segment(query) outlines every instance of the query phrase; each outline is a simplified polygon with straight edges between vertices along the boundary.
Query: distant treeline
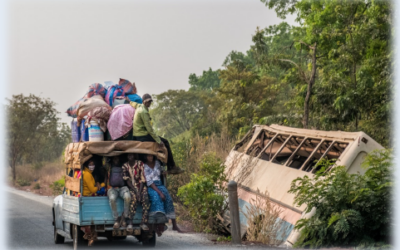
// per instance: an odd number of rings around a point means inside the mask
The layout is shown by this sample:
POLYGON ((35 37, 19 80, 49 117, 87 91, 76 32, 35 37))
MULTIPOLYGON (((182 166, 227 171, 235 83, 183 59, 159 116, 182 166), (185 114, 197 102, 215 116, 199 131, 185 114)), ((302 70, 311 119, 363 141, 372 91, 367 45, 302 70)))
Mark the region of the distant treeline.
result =
POLYGON ((6 144, 8 151, 8 164, 12 170, 14 183, 16 179, 15 169, 17 164, 30 164, 39 167, 45 162, 52 161, 59 158, 66 146, 71 140, 71 131, 69 126, 65 123, 61 123, 58 117, 59 112, 55 108, 55 104, 53 101, 33 95, 25 96, 21 94, 12 96, 8 101, 8 105, 6 105, 7 123, 7 139, 6 144))

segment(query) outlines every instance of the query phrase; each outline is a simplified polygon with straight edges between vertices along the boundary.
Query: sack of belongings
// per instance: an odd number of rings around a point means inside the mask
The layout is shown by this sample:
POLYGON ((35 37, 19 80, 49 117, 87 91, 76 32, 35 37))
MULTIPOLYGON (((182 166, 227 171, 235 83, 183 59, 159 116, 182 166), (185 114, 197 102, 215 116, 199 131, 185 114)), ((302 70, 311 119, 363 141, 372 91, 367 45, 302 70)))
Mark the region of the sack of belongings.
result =
POLYGON ((72 142, 74 143, 79 142, 79 141, 81 137, 81 133, 80 128, 77 124, 77 120, 78 119, 74 118, 71 123, 71 128, 72 142))
POLYGON ((127 104, 123 104, 117 106, 112 110, 107 126, 109 132, 112 140, 115 140, 123 136, 127 133, 132 129, 133 122, 133 118, 135 113, 135 110, 131 105, 127 104))
POLYGON ((112 106, 115 98, 118 96, 123 96, 123 91, 122 87, 117 85, 113 85, 107 89, 107 92, 105 98, 105 102, 110 106, 112 106))
POLYGON ((67 109, 66 113, 70 116, 74 118, 76 118, 78 109, 82 102, 94 96, 98 95, 104 98, 107 92, 107 91, 103 86, 102 84, 98 83, 94 83, 89 86, 89 89, 85 95, 69 108, 67 109))
POLYGON ((124 96, 132 94, 136 94, 137 89, 136 88, 135 84, 125 79, 120 78, 119 84, 110 86, 107 90, 106 96, 105 97, 105 101, 111 106, 117 106, 115 105, 114 104, 114 100, 118 97, 124 97, 124 96))
POLYGON ((82 98, 80 99, 74 104, 69 108, 68 108, 66 112, 68 115, 69 116, 75 118, 77 117, 77 111, 79 107, 79 106, 83 101, 87 99, 88 98, 82 98))
POLYGON ((96 95, 100 95, 103 99, 105 96, 107 91, 103 86, 103 85, 99 83, 95 83, 91 85, 90 84, 88 92, 85 94, 84 98, 89 98, 96 95))
POLYGON ((97 107, 90 111, 87 116, 89 116, 88 117, 85 123, 86 127, 88 127, 90 123, 91 120, 94 120, 98 123, 100 127, 103 132, 106 132, 107 128, 107 123, 110 117, 111 113, 111 109, 107 108, 109 107, 102 106, 101 107, 97 107))
POLYGON ((81 121, 84 116, 88 115, 88 113, 96 108, 100 107, 104 107, 110 110, 112 110, 112 109, 103 99, 100 95, 96 95, 83 101, 80 105, 77 111, 77 114, 78 126, 80 125, 81 121))

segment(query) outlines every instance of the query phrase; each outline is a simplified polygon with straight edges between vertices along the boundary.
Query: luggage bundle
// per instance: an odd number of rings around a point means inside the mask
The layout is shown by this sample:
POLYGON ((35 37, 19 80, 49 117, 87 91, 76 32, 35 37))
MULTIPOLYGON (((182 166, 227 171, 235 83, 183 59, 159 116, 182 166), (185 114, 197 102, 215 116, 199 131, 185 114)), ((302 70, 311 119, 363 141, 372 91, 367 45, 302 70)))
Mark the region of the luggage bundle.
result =
POLYGON ((72 138, 72 142, 89 141, 118 140, 128 138, 129 132, 132 133, 132 126, 135 109, 131 105, 127 104, 126 97, 131 101, 142 103, 141 97, 137 93, 136 85, 125 79, 120 78, 118 85, 111 82, 105 82, 105 85, 98 83, 91 84, 86 94, 69 108, 65 111, 70 117, 74 118, 71 124, 72 138))

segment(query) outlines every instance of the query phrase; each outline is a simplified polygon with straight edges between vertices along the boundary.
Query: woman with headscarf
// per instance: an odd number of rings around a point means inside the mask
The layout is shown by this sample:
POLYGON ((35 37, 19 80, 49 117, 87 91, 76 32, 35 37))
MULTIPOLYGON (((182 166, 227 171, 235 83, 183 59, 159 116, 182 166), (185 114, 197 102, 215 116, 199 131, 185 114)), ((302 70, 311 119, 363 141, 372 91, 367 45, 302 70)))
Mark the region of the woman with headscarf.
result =
MULTIPOLYGON (((173 225, 172 229, 181 233, 182 232, 178 227, 176 223, 176 218, 172 199, 168 192, 167 188, 162 184, 160 178, 161 174, 165 174, 162 169, 160 162, 152 155, 146 155, 144 167, 144 173, 146 180, 148 188, 148 192, 151 206, 150 204, 149 216, 155 215, 155 214, 160 212, 166 215, 167 219, 171 219, 173 225)), ((157 228, 156 233, 157 231, 158 236, 161 236, 162 229, 157 228)))
MULTIPOLYGON (((96 183, 94 178, 92 174, 95 169, 95 161, 93 160, 89 160, 87 165, 85 164, 84 163, 84 168, 82 172, 83 174, 83 190, 82 195, 85 196, 95 196, 97 192, 101 190, 105 185, 103 182, 101 185, 98 182, 96 183)), ((96 239, 97 241, 97 234, 95 231, 94 226, 87 226, 81 228, 85 233, 83 237, 88 240, 88 245, 91 246, 96 239)))

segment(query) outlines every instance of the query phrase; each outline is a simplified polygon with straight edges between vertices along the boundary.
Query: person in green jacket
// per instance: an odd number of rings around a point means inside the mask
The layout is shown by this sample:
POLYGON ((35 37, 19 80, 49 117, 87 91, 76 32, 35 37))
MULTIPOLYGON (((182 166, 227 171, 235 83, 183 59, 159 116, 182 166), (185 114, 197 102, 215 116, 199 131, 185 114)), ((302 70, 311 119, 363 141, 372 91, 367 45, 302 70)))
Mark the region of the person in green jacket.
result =
MULTIPOLYGON (((160 137, 156 135, 153 129, 150 115, 148 110, 151 105, 153 100, 149 94, 144 94, 142 98, 144 104, 140 104, 135 102, 130 102, 130 105, 135 108, 135 113, 133 121, 133 140, 142 141, 142 142, 147 141, 157 142, 158 144, 163 145, 167 148, 168 153, 168 157, 167 168, 169 174, 178 174, 183 172, 183 170, 176 166, 173 157, 169 142, 164 138, 160 137)), ((126 99, 129 101, 129 98, 126 99)))

